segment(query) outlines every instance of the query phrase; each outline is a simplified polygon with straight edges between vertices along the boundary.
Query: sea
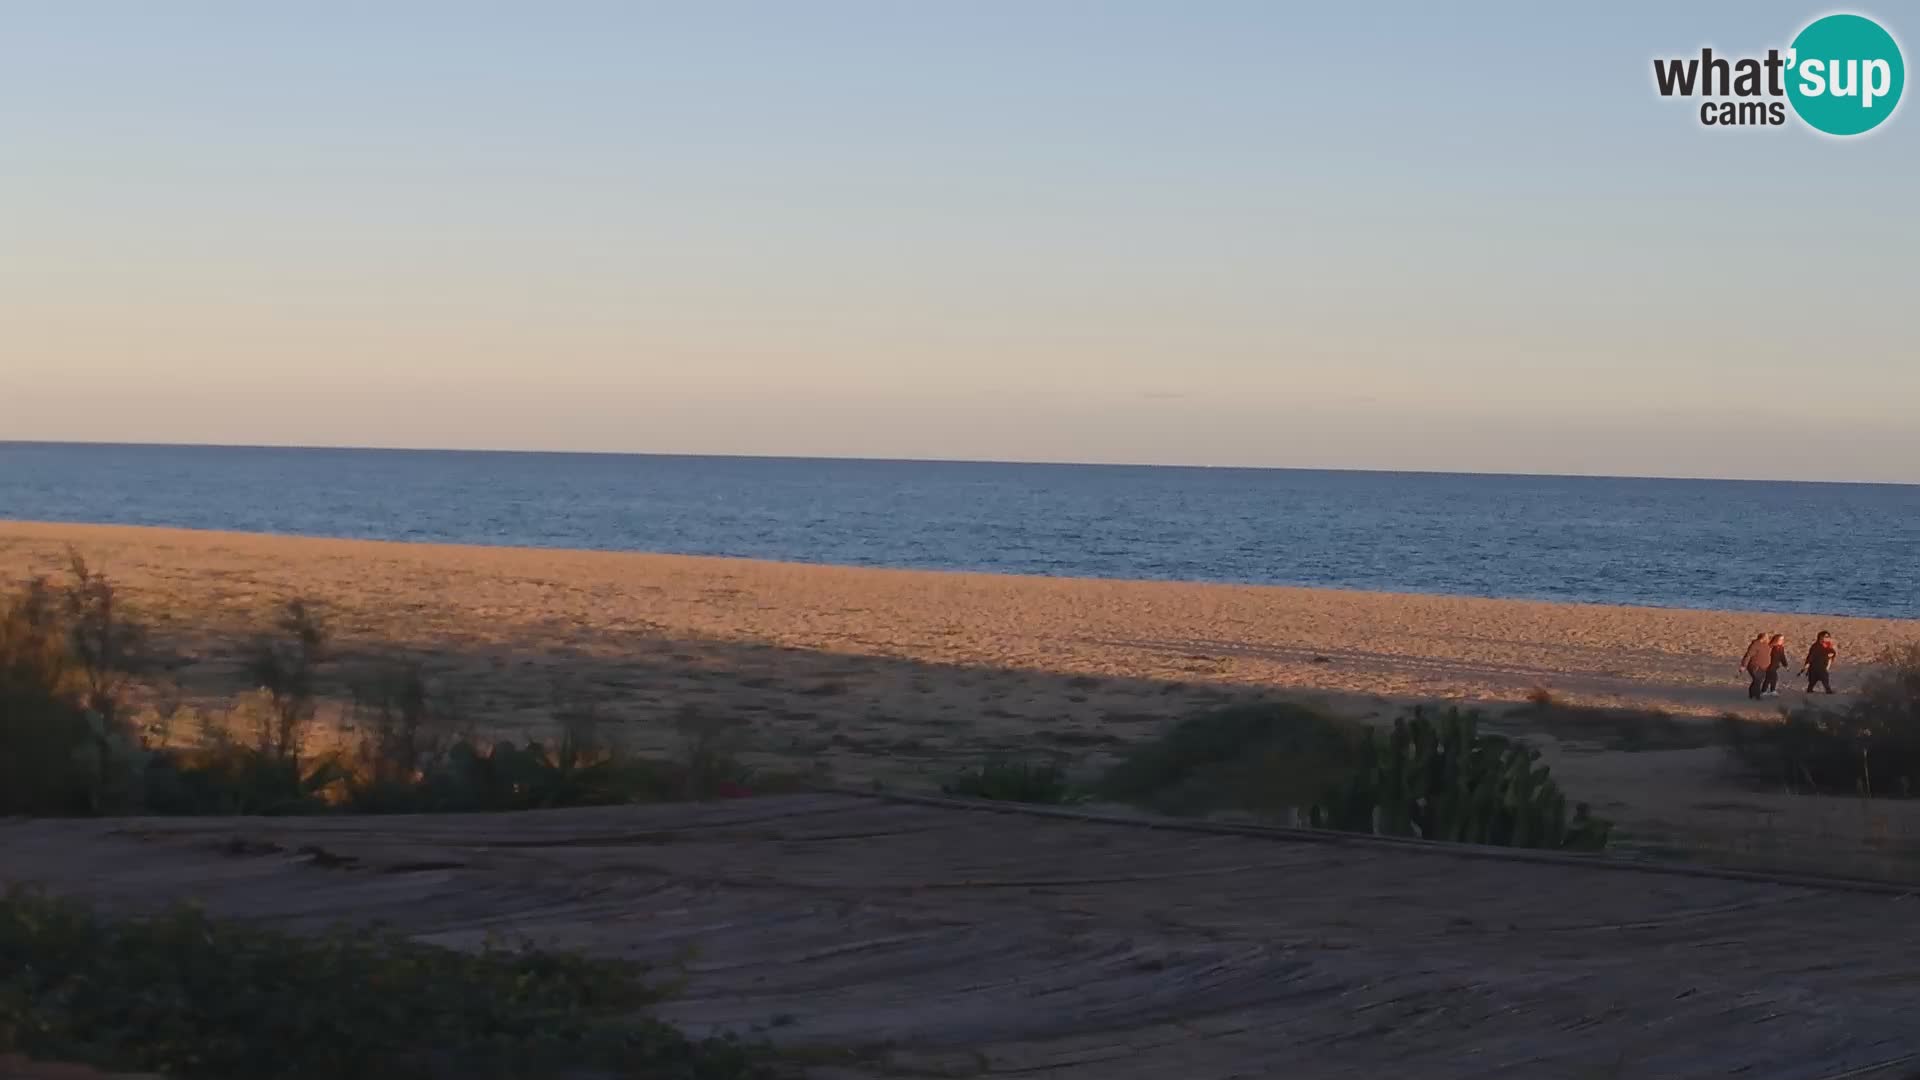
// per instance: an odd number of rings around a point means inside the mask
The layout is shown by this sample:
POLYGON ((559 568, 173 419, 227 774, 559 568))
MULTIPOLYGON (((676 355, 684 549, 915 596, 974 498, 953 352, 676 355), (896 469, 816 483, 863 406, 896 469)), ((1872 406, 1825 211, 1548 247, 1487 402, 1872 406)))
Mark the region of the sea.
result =
POLYGON ((1920 618, 1920 486, 1312 470, 501 452, 71 444, 0 442, 0 518, 147 525, 397 541, 680 553, 833 564, 1033 575, 1244 583, 1673 607, 1920 618))

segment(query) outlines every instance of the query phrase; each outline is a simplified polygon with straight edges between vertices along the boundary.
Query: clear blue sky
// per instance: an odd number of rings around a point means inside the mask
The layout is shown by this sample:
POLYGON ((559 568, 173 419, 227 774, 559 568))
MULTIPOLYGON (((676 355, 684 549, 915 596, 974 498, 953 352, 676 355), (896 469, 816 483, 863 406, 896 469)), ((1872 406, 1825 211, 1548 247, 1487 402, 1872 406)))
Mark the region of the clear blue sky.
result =
MULTIPOLYGON (((252 3, 39 1, 6 5, 0 55, 0 438, 661 451, 1820 478, 1920 482, 1920 114, 1912 102, 1872 137, 1840 142, 1790 128, 1716 133, 1652 90, 1652 57, 1779 47, 1823 8, 1794 4, 1328 4, 1125 2, 252 3)), ((1881 17, 1914 55, 1920 8, 1849 8, 1881 17)))

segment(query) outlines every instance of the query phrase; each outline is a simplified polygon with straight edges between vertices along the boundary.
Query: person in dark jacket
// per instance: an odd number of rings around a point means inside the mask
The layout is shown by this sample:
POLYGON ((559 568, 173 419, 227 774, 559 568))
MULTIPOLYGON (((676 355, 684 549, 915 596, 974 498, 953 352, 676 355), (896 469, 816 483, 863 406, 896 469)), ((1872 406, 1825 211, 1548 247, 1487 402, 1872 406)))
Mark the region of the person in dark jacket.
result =
POLYGON ((1784 635, 1775 633, 1769 640, 1769 657, 1761 690, 1761 694, 1778 694, 1779 673, 1790 664, 1784 635))
POLYGON ((1810 648, 1801 670, 1808 678, 1806 693, 1813 693, 1816 686, 1821 686, 1829 696, 1834 693, 1830 679, 1830 669, 1837 655, 1837 647, 1828 631, 1822 630, 1810 648))
POLYGON ((1748 693, 1750 699, 1758 700, 1761 696, 1761 690, 1771 653, 1768 634, 1763 631, 1752 640, 1742 658, 1740 669, 1748 675, 1750 682, 1748 693))

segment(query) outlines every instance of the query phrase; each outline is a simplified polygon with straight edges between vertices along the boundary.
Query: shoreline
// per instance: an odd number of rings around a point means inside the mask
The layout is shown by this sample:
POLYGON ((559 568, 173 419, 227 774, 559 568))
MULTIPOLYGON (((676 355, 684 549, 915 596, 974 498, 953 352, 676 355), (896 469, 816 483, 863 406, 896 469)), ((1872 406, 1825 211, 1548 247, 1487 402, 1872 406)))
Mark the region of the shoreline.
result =
POLYGON ((1346 586, 1256 582, 1228 579, 1102 577, 1002 571, 848 563, 631 549, 472 543, 392 538, 375 539, 304 533, 212 529, 167 525, 134 525, 104 522, 74 522, 0 517, 0 545, 11 536, 38 539, 67 530, 169 534, 287 542, 395 546, 452 553, 481 551, 517 554, 676 560, 725 566, 808 569, 862 573, 1045 582, 1102 586, 1168 586, 1392 599, 1406 601, 1439 600, 1658 614, 1685 613, 1777 621, 1800 620, 1912 625, 1914 638, 1920 638, 1920 620, 1836 612, 1800 612, 1761 608, 1711 608, 1646 603, 1632 604, 1536 597, 1373 589, 1346 586))
POLYGON ((99 440, 0 439, 0 446, 274 451, 580 457, 621 457, 681 460, 721 460, 1106 469, 1140 470, 1149 469, 1234 472, 1272 472, 1488 478, 1750 484, 1755 485, 1861 486, 1897 488, 1920 487, 1920 481, 1879 480, 1610 473, 1488 471, 1423 468, 1379 468, 1302 465, 1276 465, 1126 461, 1090 461, 948 457, 904 457, 841 455, 749 453, 706 453, 634 450, 369 445, 365 444, 154 442, 99 440))

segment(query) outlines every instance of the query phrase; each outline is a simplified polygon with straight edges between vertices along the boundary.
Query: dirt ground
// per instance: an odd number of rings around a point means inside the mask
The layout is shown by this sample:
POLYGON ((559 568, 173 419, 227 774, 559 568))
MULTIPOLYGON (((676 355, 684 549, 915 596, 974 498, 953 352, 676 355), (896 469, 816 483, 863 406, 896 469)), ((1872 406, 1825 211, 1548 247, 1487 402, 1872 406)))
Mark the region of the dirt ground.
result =
POLYGON ((685 980, 659 1014, 693 1033, 727 1031, 770 1041, 819 1080, 892 1077, 1043 1077, 1049 1080, 1226 1080, 1239 1077, 1555 1080, 1596 1077, 1804 1079, 1911 1077, 1920 1062, 1910 958, 1920 943, 1912 896, 1632 870, 1500 850, 1469 857, 1456 845, 1415 848, 1357 837, 1252 835, 837 795, 801 795, 708 803, 488 815, 0 822, 0 886, 25 880, 123 912, 195 898, 213 915, 266 920, 294 930, 376 921, 427 943, 474 948, 493 935, 662 966, 685 980))

